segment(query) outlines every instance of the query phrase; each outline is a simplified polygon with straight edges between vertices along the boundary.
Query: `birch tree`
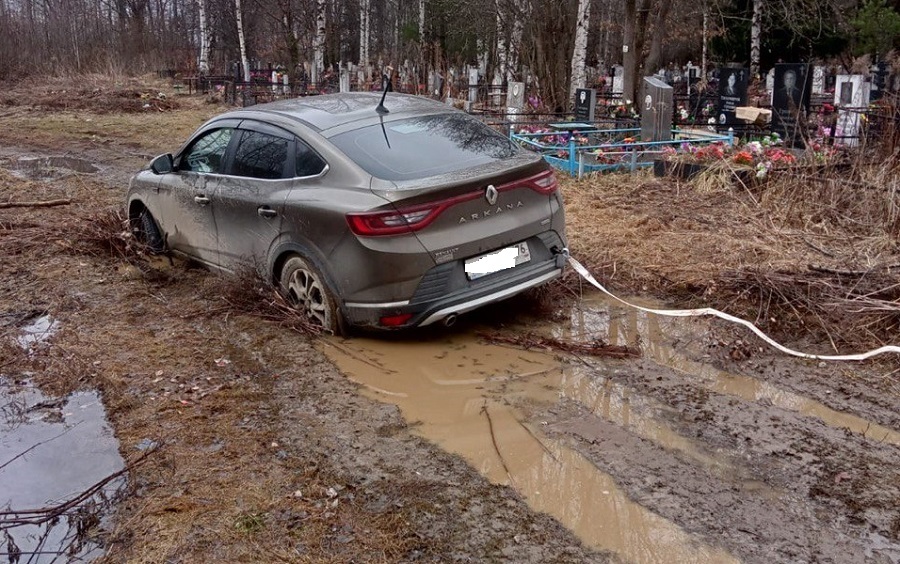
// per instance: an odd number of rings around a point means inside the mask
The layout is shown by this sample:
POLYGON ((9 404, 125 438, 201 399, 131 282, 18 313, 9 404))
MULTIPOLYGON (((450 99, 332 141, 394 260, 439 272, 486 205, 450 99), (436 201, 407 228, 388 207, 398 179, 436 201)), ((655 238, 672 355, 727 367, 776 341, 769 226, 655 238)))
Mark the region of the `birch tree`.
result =
POLYGON ((590 0, 578 0, 578 4, 574 48, 572 59, 570 95, 570 99, 574 99, 576 89, 585 87, 586 75, 585 63, 587 51, 588 36, 588 32, 590 25, 590 0))
POLYGON ((198 69, 201 76, 207 76, 209 73, 209 31, 206 8, 206 0, 197 0, 199 15, 200 50, 199 55, 198 69))
POLYGON ((763 9, 763 0, 752 0, 751 36, 750 57, 750 75, 753 77, 758 76, 760 69, 760 51, 761 33, 763 9))
POLYGON ((370 39, 370 0, 359 0, 359 12, 360 20, 359 39, 360 43, 359 50, 359 64, 366 72, 367 78, 371 78, 369 70, 370 55, 369 51, 370 39))
POLYGON ((318 83, 322 72, 324 69, 324 57, 326 34, 326 16, 327 4, 326 0, 316 0, 316 27, 313 42, 313 62, 311 70, 313 83, 318 83))
POLYGON ((424 42, 425 36, 426 12, 426 4, 425 0, 418 0, 418 21, 419 43, 424 42))
POLYGON ((241 4, 241 0, 235 0, 236 18, 241 60, 242 65, 244 82, 250 82, 251 78, 249 60, 247 56, 246 44, 243 23, 243 18, 241 4))

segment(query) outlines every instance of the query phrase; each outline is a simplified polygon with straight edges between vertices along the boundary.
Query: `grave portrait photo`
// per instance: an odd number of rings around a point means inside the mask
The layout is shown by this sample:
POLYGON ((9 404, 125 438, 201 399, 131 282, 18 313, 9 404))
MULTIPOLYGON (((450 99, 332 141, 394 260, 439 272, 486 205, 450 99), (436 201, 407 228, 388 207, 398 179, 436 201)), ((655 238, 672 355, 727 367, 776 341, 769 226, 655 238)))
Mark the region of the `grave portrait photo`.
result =
POLYGON ((804 123, 809 106, 811 91, 811 81, 812 77, 809 71, 809 64, 777 64, 775 67, 772 103, 773 114, 772 127, 774 131, 780 134, 788 146, 794 146, 802 142, 802 137, 799 127, 804 123))
POLYGON ((720 68, 719 73, 719 83, 718 87, 719 101, 717 108, 716 117, 717 126, 722 129, 727 129, 735 120, 735 111, 738 106, 746 105, 749 73, 743 68, 720 68))

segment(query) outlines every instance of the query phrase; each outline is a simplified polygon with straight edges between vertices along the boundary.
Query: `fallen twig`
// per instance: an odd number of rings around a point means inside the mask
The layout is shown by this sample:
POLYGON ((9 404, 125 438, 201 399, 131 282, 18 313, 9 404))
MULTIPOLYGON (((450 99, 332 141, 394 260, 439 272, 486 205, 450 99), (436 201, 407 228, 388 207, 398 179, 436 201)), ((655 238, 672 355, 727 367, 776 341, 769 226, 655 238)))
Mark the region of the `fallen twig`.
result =
POLYGON ((512 476, 506 463, 501 453, 497 442, 492 420, 487 407, 487 403, 485 402, 482 407, 481 412, 484 413, 487 419, 491 438, 494 449, 507 476, 511 484, 513 481, 512 476))
POLYGON ((32 509, 0 511, 0 530, 5 530, 24 525, 40 525, 54 520, 75 508, 99 492, 109 483, 123 476, 142 463, 151 455, 156 453, 161 445, 157 446, 145 452, 132 462, 128 463, 124 468, 106 477, 88 488, 73 498, 58 505, 32 509))
POLYGON ((55 200, 23 202, 0 202, 0 209, 15 208, 27 207, 28 208, 37 208, 61 206, 71 204, 71 199, 57 199, 55 200))

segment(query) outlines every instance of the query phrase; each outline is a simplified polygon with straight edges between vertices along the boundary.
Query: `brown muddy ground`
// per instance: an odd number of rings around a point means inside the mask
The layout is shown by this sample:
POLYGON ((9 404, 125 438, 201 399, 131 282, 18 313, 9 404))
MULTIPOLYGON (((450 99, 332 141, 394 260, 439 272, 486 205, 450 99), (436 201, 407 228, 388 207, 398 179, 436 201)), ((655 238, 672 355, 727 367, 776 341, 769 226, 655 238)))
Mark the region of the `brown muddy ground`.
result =
MULTIPOLYGON (((71 198, 69 207, 0 209, 0 375, 7 379, 31 379, 47 393, 100 389, 125 460, 134 459, 148 439, 161 447, 130 474, 134 492, 121 504, 113 527, 102 535, 109 561, 292 561, 727 562, 899 562, 900 554, 900 388, 894 363, 819 363, 776 356, 740 330, 702 320, 672 321, 636 313, 592 296, 573 300, 556 291, 550 308, 535 308, 535 298, 513 301, 467 319, 457 328, 399 340, 313 338, 291 330, 289 320, 265 317, 235 306, 234 297, 254 290, 176 260, 144 257, 131 248, 110 214, 120 203, 129 175, 149 157, 174 147, 205 118, 224 109, 155 84, 149 89, 129 84, 119 87, 167 100, 166 106, 116 112, 81 101, 64 106, 45 100, 65 89, 55 84, 28 106, 26 96, 6 96, 0 110, 0 202, 71 198), (610 360, 490 344, 478 334, 503 334, 514 340, 525 332, 582 342, 592 339, 640 348, 640 359, 610 360), (59 322, 59 331, 30 357, 13 340, 26 320, 45 311, 59 322), (84 158, 100 170, 80 172, 42 160, 42 178, 23 178, 21 157, 84 158)), ((745 228, 712 205, 744 207, 720 194, 691 196, 688 187, 666 190, 647 178, 618 177, 617 188, 593 191, 591 183, 565 183, 574 223, 573 253, 627 294, 684 295, 659 275, 668 260, 687 269, 704 241, 727 250, 728 230, 745 228), (641 264, 647 242, 680 230, 695 234, 697 243, 641 264), (600 253, 587 237, 586 207, 602 210, 603 233, 621 233, 600 253), (680 207, 666 206, 674 190, 680 207)), ((828 349, 813 333, 798 333, 792 344, 828 349)), ((705 296, 716 306, 717 295, 707 279, 705 296)), ((104 104, 117 95, 95 95, 104 104)))

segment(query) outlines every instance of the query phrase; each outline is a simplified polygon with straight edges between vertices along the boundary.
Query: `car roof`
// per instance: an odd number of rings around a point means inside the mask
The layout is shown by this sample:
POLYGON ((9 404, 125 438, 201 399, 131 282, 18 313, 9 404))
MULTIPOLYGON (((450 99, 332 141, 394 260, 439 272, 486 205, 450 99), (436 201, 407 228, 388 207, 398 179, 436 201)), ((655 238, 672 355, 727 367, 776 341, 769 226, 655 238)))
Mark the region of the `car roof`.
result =
MULTIPOLYGON (((217 119, 233 117, 244 118, 265 118, 261 114, 275 115, 282 118, 300 122, 318 132, 358 122, 362 125, 379 115, 375 110, 382 96, 382 92, 353 92, 321 95, 283 100, 254 106, 219 116, 217 119)), ((452 112, 452 108, 442 103, 423 97, 392 93, 388 93, 384 105, 390 113, 384 119, 394 119, 416 115, 452 112)))

